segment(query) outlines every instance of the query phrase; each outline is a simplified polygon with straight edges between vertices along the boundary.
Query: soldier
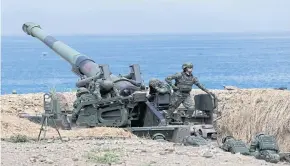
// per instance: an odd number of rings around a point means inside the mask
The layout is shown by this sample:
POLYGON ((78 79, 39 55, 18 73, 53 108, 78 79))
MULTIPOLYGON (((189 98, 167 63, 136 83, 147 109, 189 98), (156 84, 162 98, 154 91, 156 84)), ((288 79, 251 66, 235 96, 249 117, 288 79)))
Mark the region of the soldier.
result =
POLYGON ((173 112, 180 106, 181 102, 188 111, 189 116, 192 116, 193 112, 194 112, 195 108, 193 101, 190 95, 190 93, 192 89, 192 85, 194 84, 202 90, 211 95, 215 98, 214 94, 210 92, 200 84, 197 78, 192 75, 193 68, 193 64, 191 63, 186 63, 182 65, 183 72, 180 72, 166 78, 165 81, 173 88, 174 92, 171 98, 170 106, 168 112, 168 118, 170 122, 173 118, 175 122, 176 121, 180 121, 180 118, 174 119, 173 116, 173 112), (172 84, 171 80, 175 80, 175 85, 172 84))
POLYGON ((98 80, 94 82, 91 82, 90 85, 91 89, 90 89, 95 96, 97 100, 100 100, 113 97, 120 96, 118 91, 114 85, 114 83, 112 81, 108 80, 98 80))
POLYGON ((73 106, 74 107, 72 117, 72 121, 74 124, 77 120, 79 113, 80 110, 76 110, 79 104, 82 102, 90 100, 95 100, 94 96, 91 94, 90 94, 88 89, 83 87, 82 87, 78 89, 76 95, 77 99, 74 101, 73 106))
POLYGON ((262 133, 258 133, 252 141, 250 147, 250 153, 258 159, 263 159, 267 161, 268 162, 275 163, 279 162, 280 158, 279 153, 279 148, 277 144, 276 139, 271 135, 267 135, 262 133))
POLYGON ((250 155, 249 149, 248 148, 246 144, 240 140, 233 139, 235 138, 231 136, 227 136, 223 138, 222 141, 223 144, 222 145, 220 148, 228 152, 230 152, 234 154, 236 153, 240 153, 244 155, 250 155))
POLYGON ((153 97, 156 93, 163 94, 169 93, 169 94, 171 93, 171 89, 169 85, 155 78, 151 78, 153 79, 150 79, 149 84, 149 95, 148 97, 149 99, 153 97))

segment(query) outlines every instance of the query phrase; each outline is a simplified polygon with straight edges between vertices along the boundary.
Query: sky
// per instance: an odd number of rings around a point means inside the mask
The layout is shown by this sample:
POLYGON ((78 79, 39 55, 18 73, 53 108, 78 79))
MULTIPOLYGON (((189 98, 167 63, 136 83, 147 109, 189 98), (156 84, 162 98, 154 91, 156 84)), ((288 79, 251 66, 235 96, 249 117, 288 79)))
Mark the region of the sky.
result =
POLYGON ((28 22, 34 22, 40 25, 46 31, 56 35, 109 34, 119 34, 170 33, 201 33, 224 32, 275 32, 290 31, 290 0, 80 0, 2 0, 1 8, 1 25, 2 35, 25 35, 21 28, 23 23, 28 22))

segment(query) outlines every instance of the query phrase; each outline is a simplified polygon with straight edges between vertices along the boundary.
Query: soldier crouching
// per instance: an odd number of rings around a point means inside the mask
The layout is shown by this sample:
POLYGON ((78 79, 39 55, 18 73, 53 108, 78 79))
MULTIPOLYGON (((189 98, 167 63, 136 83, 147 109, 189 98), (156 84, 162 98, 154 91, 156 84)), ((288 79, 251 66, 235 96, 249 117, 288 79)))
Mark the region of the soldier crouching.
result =
POLYGON ((168 112, 168 117, 166 118, 170 121, 169 122, 173 120, 179 122, 181 121, 180 116, 179 114, 177 118, 173 118, 173 112, 180 106, 181 102, 188 111, 188 116, 192 117, 192 115, 195 110, 195 106, 191 96, 190 93, 192 89, 193 84, 195 85, 205 92, 209 94, 213 97, 215 97, 213 93, 210 92, 200 84, 197 78, 192 75, 193 68, 193 64, 191 63, 186 63, 182 65, 182 67, 183 71, 167 77, 165 80, 169 85, 173 87, 174 92, 171 98, 170 104, 168 112), (170 81, 175 80, 175 85, 170 81))
POLYGON ((155 78, 151 78, 153 79, 150 79, 149 84, 149 95, 148 97, 149 101, 153 100, 154 96, 157 94, 167 94, 165 93, 171 94, 171 89, 169 85, 164 82, 161 81, 155 78))
POLYGON ((91 92, 96 98, 96 100, 100 100, 99 101, 103 99, 107 99, 120 96, 119 93, 119 92, 116 88, 114 83, 110 80, 98 80, 94 82, 91 82, 89 87, 91 92))

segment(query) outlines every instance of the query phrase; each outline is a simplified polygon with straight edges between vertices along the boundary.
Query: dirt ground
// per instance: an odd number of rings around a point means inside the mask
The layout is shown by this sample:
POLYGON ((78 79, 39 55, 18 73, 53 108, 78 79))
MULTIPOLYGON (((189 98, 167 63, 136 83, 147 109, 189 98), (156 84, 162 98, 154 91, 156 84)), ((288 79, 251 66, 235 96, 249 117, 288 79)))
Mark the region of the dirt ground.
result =
MULTIPOLYGON (((290 151, 290 99, 290 90, 258 89, 236 89, 234 90, 212 90, 218 98, 218 112, 220 113, 222 118, 217 120, 217 130, 223 135, 232 135, 237 138, 249 143, 256 133, 262 132, 274 135, 277 139, 279 145, 282 151, 290 151)), ((37 93, 35 94, 1 95, 1 124, 2 128, 1 133, 1 138, 17 134, 32 135, 34 138, 38 133, 39 125, 22 118, 18 118, 20 114, 26 113, 30 115, 40 115, 43 111, 43 93, 37 93)), ((75 99, 75 93, 71 92, 66 92, 64 93, 59 93, 59 97, 64 101, 62 106, 72 110, 72 104, 75 99)), ((122 135, 127 135, 121 130, 107 128, 101 130, 107 135, 113 136, 122 133, 122 135)), ((85 133, 96 134, 100 136, 105 134, 100 133, 99 129, 93 129, 91 130, 86 130, 85 133)), ((69 135, 81 135, 85 132, 73 133, 63 131, 69 135)), ((193 90, 192 95, 203 93, 201 90, 193 90)), ((55 134, 54 130, 51 134, 55 134)))
MULTIPOLYGON (((224 152, 216 146, 206 147, 186 147, 171 143, 159 142, 141 139, 122 129, 114 128, 98 127, 100 128, 80 129, 69 131, 61 130, 61 135, 70 141, 64 143, 50 141, 58 135, 54 129, 49 128, 47 134, 49 141, 36 142, 14 143, 1 141, 1 161, 2 165, 100 165, 109 163, 115 161, 115 165, 204 165, 272 165, 266 162, 249 157, 236 154, 236 155, 224 152), (124 139, 86 140, 89 137, 102 138, 106 138, 111 137, 124 139)), ((217 121, 217 130, 223 135, 229 134, 248 143, 257 132, 263 132, 275 135, 280 148, 283 152, 290 151, 290 90, 256 89, 238 89, 236 90, 212 90, 218 97, 218 111, 221 116, 217 121)), ((27 136, 31 139, 36 139, 41 126, 19 116, 24 114, 35 115, 40 115, 43 110, 43 93, 36 93, 38 94, 1 95, 1 139, 10 139, 11 136, 22 135, 27 136)), ((60 94, 65 107, 71 108, 76 94, 68 92, 60 94)), ((193 90, 192 95, 203 93, 199 90, 193 90)), ((276 165, 284 165, 285 163, 273 164, 276 165)))
POLYGON ((9 166, 13 165, 22 166, 54 165, 55 166, 94 166, 105 165, 128 166, 159 166, 163 165, 170 166, 175 166, 179 165, 186 166, 199 165, 197 166, 217 165, 239 166, 270 165, 278 166, 287 164, 281 162, 277 164, 268 163, 262 160, 258 160, 250 156, 245 156, 238 154, 234 155, 217 148, 213 145, 209 145, 202 147, 192 147, 166 142, 159 142, 151 140, 146 140, 138 138, 130 138, 126 139, 116 139, 94 140, 72 140, 62 143, 58 140, 53 142, 43 141, 39 143, 35 142, 27 143, 19 143, 1 142, 2 149, 1 160, 1 166, 9 166))

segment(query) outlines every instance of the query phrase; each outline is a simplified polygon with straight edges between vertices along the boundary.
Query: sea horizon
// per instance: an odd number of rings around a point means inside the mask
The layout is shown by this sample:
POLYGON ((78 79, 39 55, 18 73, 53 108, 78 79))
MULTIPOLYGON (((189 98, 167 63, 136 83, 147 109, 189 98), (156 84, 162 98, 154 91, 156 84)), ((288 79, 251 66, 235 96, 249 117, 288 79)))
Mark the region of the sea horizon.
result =
MULTIPOLYGON (((273 88, 286 87, 290 88, 290 32, 268 33, 260 33, 258 34, 241 33, 189 34, 156 34, 146 35, 142 34, 136 35, 76 35, 62 36, 49 33, 57 39, 68 45, 79 52, 86 55, 96 61, 96 63, 108 64, 113 74, 127 74, 129 71, 128 65, 133 64, 139 64, 145 84, 148 84, 149 79, 154 77, 163 81, 167 76, 181 71, 181 64, 190 60, 195 66, 193 74, 209 89, 222 89, 224 85, 229 85, 236 86, 240 88, 273 88)), ((13 89, 20 93, 31 93, 48 91, 53 87, 60 91, 64 91, 67 89, 75 89, 75 83, 79 78, 71 72, 71 66, 63 59, 38 39, 24 34, 20 36, 10 36, 2 37, 2 47, 1 94, 11 93, 13 89)))

